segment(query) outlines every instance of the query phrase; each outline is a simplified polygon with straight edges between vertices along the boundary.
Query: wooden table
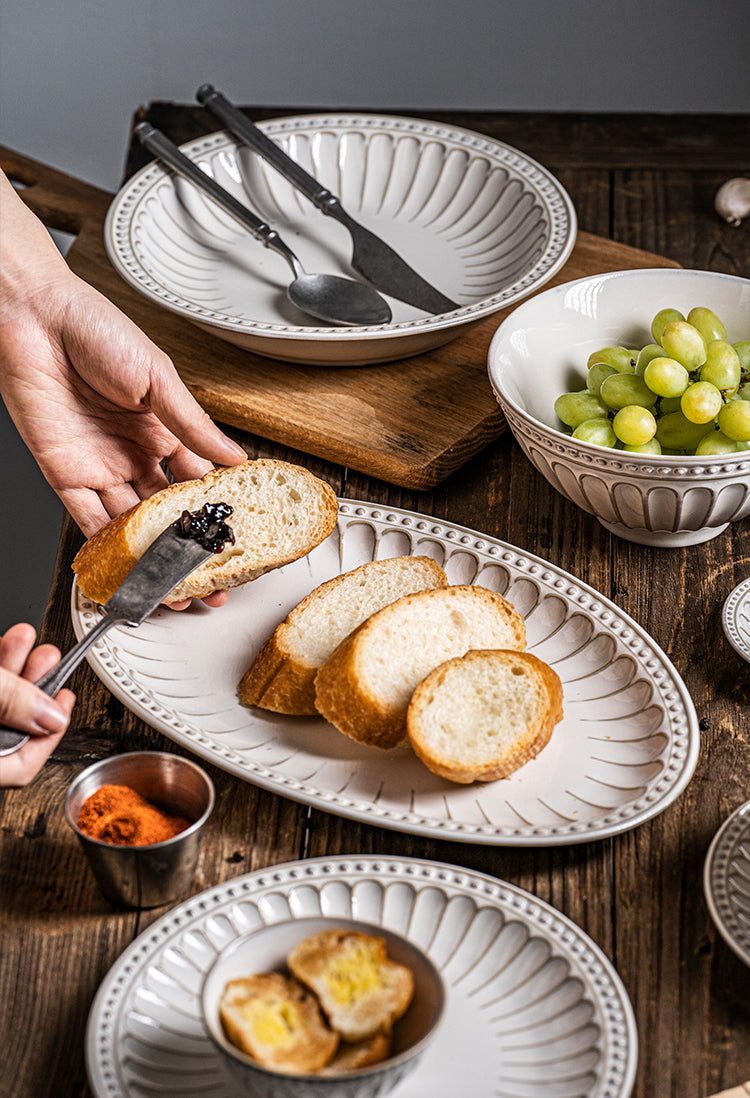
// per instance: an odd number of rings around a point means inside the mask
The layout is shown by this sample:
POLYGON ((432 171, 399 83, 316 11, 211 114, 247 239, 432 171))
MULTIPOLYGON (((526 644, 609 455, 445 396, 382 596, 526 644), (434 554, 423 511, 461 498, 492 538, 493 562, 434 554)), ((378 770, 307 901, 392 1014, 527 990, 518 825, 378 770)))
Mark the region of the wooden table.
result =
MULTIPOLYGON (((593 519, 555 493, 505 432, 429 492, 411 491, 235 430, 252 456, 272 455, 302 462, 329 481, 340 495, 418 511, 484 532, 544 557, 596 588, 647 629, 684 677, 700 718, 702 742, 698 767, 685 793, 663 813, 629 833, 592 843, 544 850, 470 845, 420 838, 348 821, 276 796, 209 766, 218 794, 194 886, 196 891, 253 869, 305 857, 353 852, 415 856, 466 866, 515 883, 555 906, 587 932, 614 963, 633 1001, 641 1052, 633 1098, 698 1098, 740 1085, 750 1077, 750 972, 722 941, 709 916, 702 892, 702 868, 710 840, 727 815, 750 796, 749 670, 724 640, 719 616, 724 598, 750 572, 750 522, 739 523, 702 546, 657 551, 613 538, 593 519)), ((143 724, 114 699, 85 664, 71 683, 79 696, 71 728, 57 753, 29 788, 5 793, 0 809, 0 1011, 2 1015, 1 1098, 71 1098, 90 1094, 84 1070, 83 1035, 92 996, 123 948, 165 911, 118 911, 100 896, 63 817, 64 794, 77 772, 96 758, 141 747, 181 751, 143 724)), ((734 229, 721 222, 711 208, 715 190, 729 176, 750 174, 750 120, 746 117, 693 117, 452 113, 433 116, 479 130, 525 150, 556 173, 573 198, 582 230, 660 254, 685 266, 746 275, 750 272, 750 222, 734 229)), ((64 522, 43 633, 64 648, 74 640, 69 618, 70 562, 81 539, 70 521, 64 522)), ((156 103, 143 114, 179 142, 210 128, 198 109, 156 103)), ((128 169, 138 166, 140 150, 132 150, 128 169)), ((253 111, 256 119, 289 112, 253 111)))

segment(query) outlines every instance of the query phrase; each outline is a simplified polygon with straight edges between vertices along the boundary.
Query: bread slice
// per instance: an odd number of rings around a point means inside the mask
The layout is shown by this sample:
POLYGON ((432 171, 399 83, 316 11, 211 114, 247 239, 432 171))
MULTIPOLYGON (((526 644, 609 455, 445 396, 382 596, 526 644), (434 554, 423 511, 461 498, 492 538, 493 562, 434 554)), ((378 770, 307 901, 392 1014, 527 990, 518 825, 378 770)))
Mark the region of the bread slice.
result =
POLYGON ((294 976, 314 992, 330 1025, 347 1042, 362 1042, 380 1032, 388 1033, 393 1025, 407 1010, 414 994, 414 978, 410 968, 388 959, 385 938, 341 929, 335 929, 317 934, 298 944, 287 956, 287 963, 294 976))
POLYGON ((377 1033, 366 1040, 354 1043, 340 1043, 338 1049, 333 1058, 319 1073, 324 1076, 339 1075, 372 1066, 383 1061, 389 1056, 391 1043, 390 1034, 382 1033, 377 1033))
POLYGON ((81 592, 96 602, 105 603, 155 538, 185 511, 198 511, 207 503, 225 502, 234 509, 227 521, 235 533, 235 545, 227 545, 174 588, 165 602, 175 602, 240 585, 306 554, 333 531, 338 511, 334 489, 302 467, 280 461, 258 458, 236 466, 214 469, 201 479, 175 483, 144 500, 110 522, 87 541, 72 562, 81 592))
POLYGON ((373 613, 406 594, 429 588, 445 587, 449 584, 445 572, 427 556, 403 556, 370 562, 321 584, 296 606, 268 639, 238 685, 240 698, 243 703, 287 714, 316 714, 314 680, 317 669, 347 635, 373 613))
POLYGON ((344 639, 318 670, 315 680, 316 709, 334 726, 353 739, 385 749, 395 747, 406 734, 406 711, 416 686, 438 665, 473 648, 525 648, 525 627, 523 619, 501 595, 480 586, 453 586, 410 594, 378 611, 344 639))
POLYGON ((407 711, 407 733, 415 753, 431 771, 454 782, 490 781, 506 777, 538 754, 548 743, 555 724, 562 718, 562 686, 556 672, 531 653, 501 650, 473 651, 440 665, 417 686, 407 711))
POLYGON ((336 1051, 339 1041, 338 1035, 326 1025, 315 997, 297 981, 273 971, 230 981, 223 991, 219 1005, 220 1018, 227 1038, 237 1047, 265 1067, 294 1074, 305 1074, 317 1071, 328 1063, 336 1051))

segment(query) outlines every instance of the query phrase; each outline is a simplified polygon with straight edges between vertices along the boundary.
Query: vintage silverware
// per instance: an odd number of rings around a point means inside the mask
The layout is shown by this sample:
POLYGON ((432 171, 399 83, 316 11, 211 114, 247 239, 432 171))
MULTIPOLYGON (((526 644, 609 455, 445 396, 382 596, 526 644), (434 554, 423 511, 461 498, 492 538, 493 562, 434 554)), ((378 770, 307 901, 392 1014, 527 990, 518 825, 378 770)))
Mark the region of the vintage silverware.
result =
MULTIPOLYGON (((89 648, 113 626, 120 624, 136 627, 156 608, 175 586, 215 552, 192 537, 180 534, 173 524, 156 538, 104 606, 104 615, 92 630, 84 637, 48 672, 36 683, 47 695, 55 696, 84 657, 89 648)), ((0 755, 8 755, 19 749, 29 738, 26 734, 8 729, 0 729, 0 755)))
POLYGON ((203 84, 195 96, 232 133, 267 161, 298 189, 324 214, 333 217, 349 230, 352 240, 353 250, 351 263, 353 268, 381 291, 433 314, 448 313, 460 307, 414 271, 388 244, 353 219, 343 208, 339 199, 297 163, 276 143, 254 124, 210 84, 203 84))
POLYGON ((287 289, 288 296, 294 305, 308 314, 331 324, 356 327, 385 324, 391 320, 391 309, 385 301, 372 287, 345 277, 328 274, 307 274, 299 259, 275 230, 240 202, 185 155, 162 133, 145 121, 135 127, 135 132, 142 144, 160 160, 207 195, 248 230, 257 240, 283 257, 294 272, 295 278, 287 289))

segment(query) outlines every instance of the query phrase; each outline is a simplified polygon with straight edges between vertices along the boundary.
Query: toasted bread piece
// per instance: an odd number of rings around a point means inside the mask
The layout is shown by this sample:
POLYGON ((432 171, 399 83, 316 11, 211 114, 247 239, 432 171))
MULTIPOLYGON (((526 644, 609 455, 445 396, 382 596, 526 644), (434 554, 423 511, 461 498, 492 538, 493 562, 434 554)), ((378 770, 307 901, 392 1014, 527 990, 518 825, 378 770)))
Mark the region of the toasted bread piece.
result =
POLYGON ((343 641, 319 669, 315 678, 316 708, 330 723, 355 740, 385 749, 395 747, 406 735, 406 711, 417 684, 438 665, 473 648, 507 648, 521 650, 525 647, 525 627, 523 619, 501 595, 480 586, 451 586, 407 595, 372 615, 343 641))
POLYGON ((174 483, 121 514, 87 540, 72 562, 81 592, 96 602, 105 603, 155 538, 185 511, 198 511, 207 503, 225 502, 234 509, 227 521, 234 531, 236 542, 205 562, 173 590, 164 602, 174 602, 237 586, 307 554, 332 531, 337 520, 337 501, 333 488, 302 467, 267 458, 213 470, 201 479, 174 483))
POLYGON ((389 1032, 394 1022, 406 1012, 414 993, 414 976, 409 968, 388 959, 385 938, 339 929, 322 932, 298 944, 287 957, 288 966, 295 977, 314 992, 330 1025, 347 1042, 364 1041, 379 1032, 389 1032))
POLYGON ((349 633, 373 613, 406 594, 423 589, 448 586, 448 580, 442 569, 430 558, 423 556, 405 556, 370 562, 330 580, 317 587, 293 609, 265 643, 239 684, 240 699, 244 703, 287 714, 316 714, 314 681, 317 669, 349 633))
POLYGON ((384 1033, 378 1033, 366 1040, 354 1043, 340 1043, 337 1051, 332 1060, 320 1071, 320 1075, 339 1075, 369 1067, 383 1061, 389 1056, 391 1043, 390 1034, 384 1033))
POLYGON ((296 1074, 304 1074, 317 1071, 330 1061, 337 1049, 340 1038, 325 1023, 315 996, 294 979, 272 972, 230 981, 223 990, 219 1006, 220 1018, 227 1037, 234 1045, 265 1067, 296 1074))
POLYGON ((548 743, 555 724, 562 718, 562 688, 559 677, 549 666, 530 653, 504 650, 469 651, 464 657, 449 660, 432 671, 416 688, 407 711, 407 731, 413 750, 431 771, 454 782, 490 781, 506 777, 538 754, 548 743))

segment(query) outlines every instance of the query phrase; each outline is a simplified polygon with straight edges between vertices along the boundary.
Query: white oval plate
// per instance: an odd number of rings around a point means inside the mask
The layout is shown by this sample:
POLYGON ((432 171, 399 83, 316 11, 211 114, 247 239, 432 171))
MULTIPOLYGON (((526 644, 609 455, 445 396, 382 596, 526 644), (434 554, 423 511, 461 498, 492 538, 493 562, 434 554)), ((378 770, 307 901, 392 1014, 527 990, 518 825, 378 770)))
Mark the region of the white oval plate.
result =
POLYGON ((180 1098, 193 1094, 236 1098, 237 1087, 202 1025, 199 997, 202 981, 219 951, 236 938, 268 924, 313 916, 363 920, 402 934, 426 951, 442 973, 449 993, 441 1030, 413 1073, 392 1094, 420 1098, 463 1094, 483 1098, 627 1098, 633 1084, 637 1060, 637 1035, 632 1009, 620 979, 603 952, 572 921, 523 890, 481 873, 423 860, 358 857, 299 861, 241 876, 186 901, 146 930, 119 958, 100 987, 89 1014, 86 1047, 88 1078, 96 1098, 180 1098))
POLYGON ((725 601, 722 611, 722 625, 726 638, 738 654, 750 663, 750 579, 747 579, 734 588, 725 601))
POLYGON ((707 855, 704 870, 704 889, 710 913, 723 938, 746 965, 750 966, 750 800, 731 814, 714 836, 707 855))
MULTIPOLYGON (((274 792, 339 815, 404 832, 477 843, 530 846, 558 845, 594 840, 628 830, 664 810, 688 784, 700 747, 697 717, 687 689, 671 663, 645 631, 599 593, 549 563, 479 533, 412 512, 341 499, 337 530, 308 556, 231 592, 227 605, 215 611, 200 604, 181 614, 161 608, 136 630, 115 627, 86 656, 105 685, 144 721, 216 766, 274 792), (554 667, 563 682, 565 716, 542 753, 506 780, 460 786, 431 774, 405 745, 387 753, 352 741, 319 718, 287 717, 238 704, 237 684, 263 643, 289 610, 321 582, 370 560, 414 553, 429 555, 444 567, 451 583, 477 583, 502 593, 526 619, 528 649, 554 667)), ((72 622, 79 638, 97 623, 102 611, 73 587, 72 622)))
MULTIPOLYGON (((476 321, 517 301, 548 281, 567 259, 576 239, 576 214, 567 193, 546 169, 514 148, 468 130, 422 120, 388 116, 335 114, 292 117, 261 123, 261 127, 340 199, 348 213, 391 245, 414 268, 461 307, 435 317, 390 297, 393 319, 388 325, 353 328, 322 326, 295 308, 285 296, 292 273, 283 258, 268 250, 190 185, 155 162, 138 172, 115 197, 105 223, 107 255, 121 276, 143 295, 217 335, 249 350, 292 361, 354 365, 411 355, 449 341, 476 321)), ((276 172, 224 130, 183 145, 181 150, 279 232, 309 273, 328 272, 352 276, 349 231, 316 208, 276 172)))

